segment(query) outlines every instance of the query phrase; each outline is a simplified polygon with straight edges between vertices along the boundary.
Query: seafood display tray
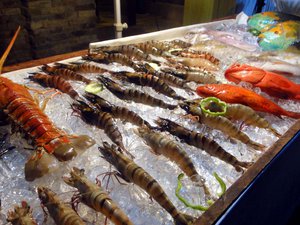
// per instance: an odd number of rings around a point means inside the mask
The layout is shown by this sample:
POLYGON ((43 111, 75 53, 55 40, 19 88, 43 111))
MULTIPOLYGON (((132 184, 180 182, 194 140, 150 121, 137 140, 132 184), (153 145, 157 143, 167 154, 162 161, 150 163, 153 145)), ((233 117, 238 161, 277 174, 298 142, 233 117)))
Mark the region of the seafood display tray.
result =
MULTIPOLYGON (((56 125, 68 133, 75 134, 86 134, 94 138, 98 136, 97 144, 92 147, 82 154, 84 158, 77 157, 73 160, 62 165, 58 170, 57 174, 49 174, 31 183, 25 181, 23 175, 23 166, 26 159, 31 153, 22 149, 26 142, 17 134, 12 135, 18 149, 3 160, 8 159, 7 163, 0 162, 0 173, 8 173, 9 183, 3 179, 0 183, 0 195, 2 203, 7 202, 7 195, 14 202, 9 202, 10 207, 4 206, 5 212, 15 204, 19 204, 22 199, 14 198, 14 195, 28 197, 38 222, 43 221, 42 211, 35 193, 35 188, 40 185, 49 186, 60 194, 64 201, 69 201, 75 190, 67 186, 61 181, 57 180, 66 175, 73 166, 86 168, 87 176, 94 178, 111 169, 107 163, 96 165, 104 162, 97 148, 102 141, 108 140, 102 131, 84 123, 72 110, 71 105, 72 101, 70 97, 65 95, 54 96, 47 105, 45 112, 56 125)), ((280 190, 280 184, 276 184, 275 180, 266 186, 257 185, 267 174, 272 178, 272 167, 276 164, 279 169, 285 170, 284 165, 289 161, 285 161, 278 164, 278 159, 284 154, 290 154, 296 150, 295 144, 300 142, 300 120, 296 121, 288 118, 281 121, 278 117, 266 115, 268 119, 276 120, 276 127, 283 135, 275 141, 259 141, 266 143, 273 143, 262 153, 256 153, 253 149, 248 159, 246 155, 243 160, 256 159, 253 165, 242 174, 237 172, 229 165, 204 153, 194 156, 194 160, 200 158, 199 162, 195 162, 201 171, 212 180, 211 172, 215 170, 220 173, 224 167, 224 177, 228 172, 229 181, 225 180, 226 184, 231 186, 207 211, 201 214, 196 212, 192 215, 197 215, 197 219, 193 225, 226 224, 226 220, 232 222, 227 224, 235 224, 234 216, 226 217, 238 212, 237 208, 245 209, 246 205, 252 200, 252 204, 262 204, 258 199, 262 196, 256 193, 265 188, 272 191, 272 185, 278 185, 276 190, 280 190), (248 193, 255 192, 251 199, 248 193)), ((162 160, 150 152, 135 135, 133 130, 134 126, 117 121, 117 125, 121 127, 121 131, 125 141, 126 148, 130 149, 134 155, 139 154, 135 161, 147 170, 155 171, 155 177, 162 185, 177 207, 185 213, 189 214, 194 211, 185 207, 174 195, 179 172, 171 162, 164 161, 166 165, 160 165, 162 160), (145 161, 144 157, 151 158, 145 161)), ((172 219, 153 201, 148 199, 148 195, 142 191, 137 191, 139 187, 132 185, 122 185, 116 183, 116 187, 111 192, 112 198, 117 198, 121 207, 126 208, 129 217, 137 219, 136 224, 172 224, 172 219), (142 214, 143 218, 139 220, 142 214)), ((152 40, 165 40, 179 38, 183 38, 188 32, 203 28, 214 29, 221 26, 234 24, 236 20, 224 20, 203 24, 199 24, 134 36, 119 39, 100 42, 90 44, 89 51, 102 46, 122 45, 152 40)), ((132 103, 133 109, 140 113, 147 114, 146 120, 164 116, 181 122, 185 120, 180 117, 182 113, 161 110, 150 106, 140 107, 140 104, 132 103)), ((3 74, 3 76, 12 80, 17 83, 21 83, 33 88, 42 88, 25 78, 28 74, 39 70, 41 62, 34 65, 29 63, 32 67, 3 74)), ((87 224, 102 224, 102 217, 92 213, 91 210, 79 207, 80 216, 91 219, 87 224)), ((237 153, 241 155, 249 150, 242 144, 228 141, 228 137, 217 137, 218 142, 225 142, 226 147, 236 145, 228 151, 233 151, 243 145, 243 149, 237 153)), ((104 97, 116 104, 117 100, 105 88, 103 92, 104 97)), ((63 61, 64 63, 80 61, 79 57, 70 58, 66 57, 63 61)), ((84 86, 73 81, 74 86, 82 95, 84 86)), ((219 185, 214 180, 210 182, 210 187, 218 191, 219 185)), ((196 128, 196 125, 190 125, 189 121, 184 123, 192 129, 206 130, 202 128, 196 128)), ((241 219, 245 214, 257 214, 253 211, 238 213, 241 219)), ((266 130, 261 136, 271 135, 266 130)), ((45 225, 54 225, 50 219, 45 225)), ((296 154, 293 159, 297 161, 300 157, 296 154)), ((192 187, 191 183, 184 181, 187 186, 192 187)), ((295 168, 300 162, 289 166, 295 168)), ((213 137, 220 133, 211 132, 213 137)), ((45 60, 42 64, 54 62, 45 60)), ((5 214, 0 211, 0 219, 5 214)), ((113 64, 114 70, 120 67, 113 64)), ((121 105, 127 106, 127 102, 122 102, 121 105)), ((252 126, 251 136, 255 132, 252 126)), ((192 192, 197 196, 201 192, 192 192)), ((40 95, 38 100, 45 100, 40 95)), ((183 91, 179 94, 189 95, 183 91)), ((163 100, 169 99, 162 95, 163 100)), ((257 133, 263 129, 256 129, 257 133)), ((192 155, 194 151, 187 151, 192 155)), ((285 205, 285 209, 290 208, 285 205)), ((283 176, 284 172, 279 175, 283 176)))
MULTIPOLYGON (((292 199, 292 195, 299 192, 295 191, 291 193, 290 189, 300 183, 291 178, 292 176, 296 177, 300 176, 296 165, 300 165, 300 158, 298 154, 292 151, 299 150, 300 136, 300 119, 295 124, 266 151, 225 193, 222 197, 217 200, 214 204, 197 219, 193 225, 207 225, 216 224, 220 225, 241 224, 267 224, 273 222, 273 224, 282 224, 278 221, 286 222, 288 215, 292 214, 295 208, 293 204, 298 204, 297 199, 288 200, 283 197, 276 201, 276 195, 288 196, 292 199), (290 177, 284 172, 277 174, 276 179, 272 179, 275 175, 273 173, 274 167, 278 169, 294 171, 290 177), (283 188, 281 188, 278 180, 287 181, 283 188), (288 158, 283 159, 282 155, 288 155, 288 158), (290 160, 294 162, 292 165, 289 165, 290 160), (285 204, 284 210, 280 207, 285 204), (275 216, 275 211, 279 212, 275 216), (264 206, 268 206, 267 210, 264 206), (261 182, 265 180, 268 182, 261 182)), ((164 40, 184 37, 186 33, 192 30, 204 27, 209 29, 210 27, 214 28, 222 24, 232 24, 237 22, 233 19, 225 20, 176 28, 134 36, 127 37, 116 40, 111 40, 92 43, 88 46, 91 51, 99 47, 106 46, 123 45, 152 40, 164 40)))

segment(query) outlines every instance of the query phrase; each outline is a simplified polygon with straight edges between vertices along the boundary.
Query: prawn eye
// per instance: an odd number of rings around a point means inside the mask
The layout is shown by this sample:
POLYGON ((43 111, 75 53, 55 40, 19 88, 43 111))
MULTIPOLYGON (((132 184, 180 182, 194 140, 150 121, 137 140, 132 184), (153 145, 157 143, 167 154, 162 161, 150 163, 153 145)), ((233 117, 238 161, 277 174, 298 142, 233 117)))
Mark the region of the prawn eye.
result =
POLYGON ((189 106, 187 105, 182 105, 182 108, 185 110, 189 110, 189 106))
POLYGON ((39 198, 41 199, 42 203, 47 202, 48 201, 48 197, 42 188, 40 189, 39 187, 38 192, 39 198))

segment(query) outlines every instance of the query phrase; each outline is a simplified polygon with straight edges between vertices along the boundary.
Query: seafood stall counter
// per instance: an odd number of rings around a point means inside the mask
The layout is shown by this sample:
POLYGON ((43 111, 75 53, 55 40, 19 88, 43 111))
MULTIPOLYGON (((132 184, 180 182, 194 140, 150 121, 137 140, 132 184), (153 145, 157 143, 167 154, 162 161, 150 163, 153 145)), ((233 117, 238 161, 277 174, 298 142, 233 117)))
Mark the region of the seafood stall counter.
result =
MULTIPOLYGON (((300 159, 296 144, 300 139, 298 132, 300 128, 299 75, 280 76, 277 70, 293 64, 291 72, 299 70, 300 56, 292 52, 263 52, 257 42, 257 38, 248 33, 246 26, 237 24, 235 19, 194 25, 90 44, 89 50, 82 55, 62 60, 48 61, 30 67, 1 74, 0 81, 2 93, 0 99, 1 112, 0 193, 1 202, 0 221, 4 224, 6 220, 16 225, 25 220, 27 224, 133 224, 137 225, 170 224, 237 224, 252 215, 264 221, 263 213, 269 213, 273 208, 256 210, 254 204, 269 205, 276 194, 285 196, 296 195, 298 191, 287 191, 298 182, 284 175, 286 171, 296 176, 299 172, 294 168, 300 159), (271 62, 277 65, 275 72, 262 67, 271 62), (276 173, 276 180, 271 179, 276 173), (280 82, 276 84, 274 77, 280 82)), ((287 215, 295 208, 285 202, 282 214, 287 215)), ((283 199, 279 198, 274 207, 282 204, 283 199)))

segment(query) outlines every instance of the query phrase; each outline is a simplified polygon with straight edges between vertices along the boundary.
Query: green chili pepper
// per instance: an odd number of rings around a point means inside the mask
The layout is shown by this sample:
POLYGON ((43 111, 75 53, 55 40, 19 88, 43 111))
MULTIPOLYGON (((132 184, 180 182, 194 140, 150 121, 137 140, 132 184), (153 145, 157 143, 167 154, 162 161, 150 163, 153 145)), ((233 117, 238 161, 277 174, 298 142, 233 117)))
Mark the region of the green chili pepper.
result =
POLYGON ((209 98, 205 98, 200 101, 200 107, 202 111, 203 112, 210 115, 215 116, 220 116, 225 115, 227 110, 227 106, 226 102, 224 102, 217 98, 213 97, 207 97, 209 98))

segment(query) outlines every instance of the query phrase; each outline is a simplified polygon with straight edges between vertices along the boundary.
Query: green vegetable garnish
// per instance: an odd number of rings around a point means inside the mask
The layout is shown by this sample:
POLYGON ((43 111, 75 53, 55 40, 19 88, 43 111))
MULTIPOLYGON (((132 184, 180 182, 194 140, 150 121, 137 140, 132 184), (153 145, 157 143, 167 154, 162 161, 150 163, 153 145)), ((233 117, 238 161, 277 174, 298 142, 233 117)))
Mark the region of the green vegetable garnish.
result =
POLYGON ((178 178, 178 182, 177 187, 175 193, 175 194, 180 201, 186 206, 193 209, 201 211, 206 211, 209 207, 204 206, 200 205, 194 205, 188 202, 189 201, 184 198, 184 197, 179 194, 181 193, 179 193, 182 187, 181 179, 185 176, 184 175, 183 173, 179 174, 178 178))
MULTIPOLYGON (((194 209, 194 210, 205 211, 215 202, 211 199, 207 201, 208 206, 196 205, 189 203, 187 199, 180 195, 180 190, 182 189, 182 185, 181 180, 184 176, 184 174, 182 173, 178 176, 177 180, 178 179, 177 187, 175 191, 175 194, 180 201, 187 207, 194 209)), ((225 193, 226 189, 226 185, 222 179, 218 176, 216 172, 214 172, 213 175, 216 179, 220 185, 221 187, 222 192, 217 194, 220 197, 225 193)))
POLYGON ((147 63, 147 65, 151 67, 153 70, 158 71, 159 69, 159 65, 155 63, 147 63))
POLYGON ((85 91, 89 93, 96 94, 102 91, 103 89, 103 85, 99 83, 94 82, 89 84, 85 87, 85 91))
POLYGON ((226 184, 224 182, 218 175, 215 171, 213 174, 213 175, 216 179, 220 185, 221 187, 222 192, 217 194, 219 195, 217 196, 221 197, 225 192, 227 188, 226 189, 226 184))
POLYGON ((215 116, 221 116, 226 114, 227 110, 227 106, 226 102, 224 102, 217 98, 213 97, 207 97, 209 98, 205 98, 200 101, 200 107, 203 112, 210 115, 215 116))

